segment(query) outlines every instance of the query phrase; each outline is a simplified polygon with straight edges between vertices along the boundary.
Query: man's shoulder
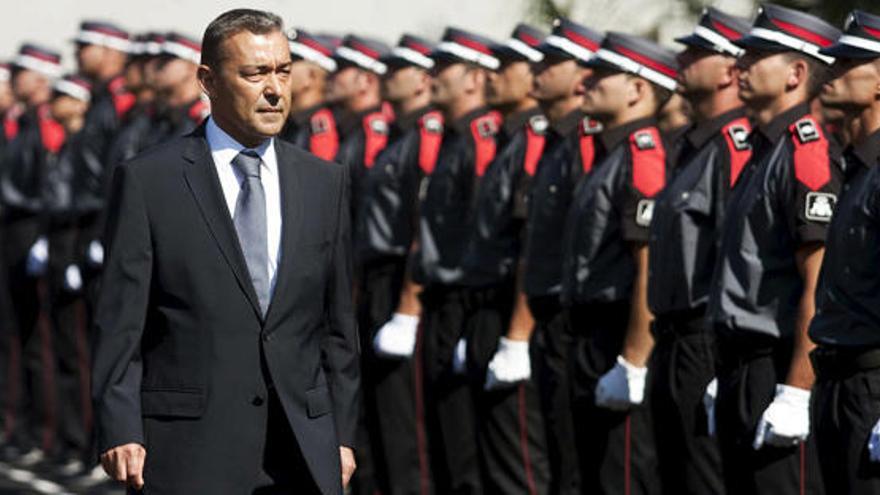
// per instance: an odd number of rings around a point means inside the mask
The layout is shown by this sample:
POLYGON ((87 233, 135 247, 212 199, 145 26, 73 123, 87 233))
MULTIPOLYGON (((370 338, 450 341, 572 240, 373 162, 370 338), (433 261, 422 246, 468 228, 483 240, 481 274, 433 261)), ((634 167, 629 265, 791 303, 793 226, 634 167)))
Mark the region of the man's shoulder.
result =
POLYGON ((198 143, 192 141, 197 139, 197 137, 189 135, 174 138, 146 149, 127 161, 122 163, 119 167, 124 168, 126 173, 135 174, 139 179, 150 180, 161 179, 168 176, 169 172, 182 167, 186 160, 185 155, 188 150, 197 150, 198 143))

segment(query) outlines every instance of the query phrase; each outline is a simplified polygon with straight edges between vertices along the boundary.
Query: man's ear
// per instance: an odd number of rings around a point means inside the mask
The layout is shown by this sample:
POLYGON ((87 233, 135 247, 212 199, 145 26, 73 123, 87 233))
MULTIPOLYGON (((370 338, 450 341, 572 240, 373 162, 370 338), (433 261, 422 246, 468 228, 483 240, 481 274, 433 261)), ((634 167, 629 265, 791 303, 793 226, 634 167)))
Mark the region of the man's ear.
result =
POLYGON ((803 60, 798 58, 792 61, 789 65, 789 70, 786 82, 786 89, 791 90, 795 89, 805 84, 809 76, 809 69, 807 63, 803 60))
POLYGON ((718 82, 717 87, 721 89, 730 87, 732 85, 737 85, 740 71, 735 59, 731 58, 725 58, 721 68, 721 75, 718 82))
POLYGON ((212 97, 215 89, 215 75, 210 67, 206 65, 200 65, 197 70, 197 75, 201 89, 209 98, 212 97))
POLYGON ((631 76, 627 76, 627 90, 625 94, 626 98, 627 106, 631 107, 636 105, 647 97, 650 90, 648 83, 640 77, 631 76))

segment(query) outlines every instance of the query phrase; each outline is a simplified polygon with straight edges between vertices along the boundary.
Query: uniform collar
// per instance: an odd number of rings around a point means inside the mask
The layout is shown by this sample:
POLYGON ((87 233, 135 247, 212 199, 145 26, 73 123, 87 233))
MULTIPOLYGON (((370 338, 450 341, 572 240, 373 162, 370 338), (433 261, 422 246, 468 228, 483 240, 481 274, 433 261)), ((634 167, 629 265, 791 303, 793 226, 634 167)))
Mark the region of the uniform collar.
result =
POLYGON ((603 131, 600 135, 600 140, 606 153, 612 150, 630 135, 637 130, 647 127, 656 127, 656 118, 652 117, 648 117, 629 122, 614 129, 603 131))
POLYGON ((429 105, 398 116, 392 126, 402 132, 405 132, 413 128, 417 125, 419 119, 434 109, 429 105))
POLYGON ((489 108, 483 106, 475 109, 465 114, 456 120, 452 122, 450 128, 460 133, 467 133, 470 125, 471 121, 487 113, 489 108))
POLYGON ((564 137, 570 135, 576 131, 586 115, 580 110, 574 110, 563 117, 560 120, 550 123, 550 128, 557 134, 564 137))
POLYGON ((738 108, 733 110, 729 111, 707 121, 693 125, 687 132, 686 137, 690 145, 695 149, 699 149, 703 147, 705 143, 718 134, 724 126, 734 120, 745 116, 745 108, 738 108))
POLYGON ((869 136, 862 142, 855 144, 849 146, 848 153, 854 156, 862 166, 869 168, 877 164, 880 159, 880 129, 869 136))
POLYGON ((296 112, 291 113, 290 118, 297 126, 303 126, 308 123, 313 114, 325 106, 323 102, 296 112))
POLYGON ((521 130, 531 118, 542 114, 541 110, 537 105, 526 110, 517 112, 505 117, 502 130, 505 135, 509 137, 514 135, 521 130))
POLYGON ((343 136, 346 136, 359 126, 363 120, 363 118, 370 114, 381 111, 381 106, 378 105, 356 113, 351 113, 347 111, 343 111, 339 121, 339 128, 343 136))
POLYGON ((776 142, 788 128, 793 123, 800 118, 810 113, 810 108, 809 103, 805 102, 793 107, 783 112, 765 125, 760 125, 756 128, 771 143, 776 142))

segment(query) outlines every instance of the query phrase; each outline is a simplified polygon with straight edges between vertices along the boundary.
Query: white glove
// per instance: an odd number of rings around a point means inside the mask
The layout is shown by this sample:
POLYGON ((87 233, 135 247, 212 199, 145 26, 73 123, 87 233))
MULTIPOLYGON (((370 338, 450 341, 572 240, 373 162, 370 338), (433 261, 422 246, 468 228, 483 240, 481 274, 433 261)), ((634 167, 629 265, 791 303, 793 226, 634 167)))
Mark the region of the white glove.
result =
POLYGON ((461 337, 457 343, 454 350, 452 362, 452 372, 457 375, 462 375, 466 373, 467 347, 467 343, 464 337, 461 337))
POLYGON ((872 429, 869 439, 868 444, 869 455, 871 462, 880 462, 880 420, 879 420, 872 429))
POLYGON ((716 432, 715 407, 715 403, 717 396, 717 378, 713 378, 707 386, 703 396, 703 404, 706 412, 708 432, 709 436, 714 436, 716 432))
POLYGON ((30 249, 26 262, 26 271, 28 275, 36 277, 41 276, 46 273, 48 265, 49 251, 48 252, 49 246, 47 238, 43 237, 39 237, 30 249))
POLYGON ((513 386, 531 377, 531 371, 528 341, 515 341, 500 336, 498 347, 488 366, 485 386, 486 390, 498 389, 513 386))
POLYGON ((618 356, 616 365, 601 377, 596 387, 595 396, 596 405, 613 410, 623 411, 642 403, 644 397, 646 378, 648 370, 646 367, 639 367, 626 361, 622 356, 618 356))
POLYGON ((73 264, 65 268, 64 281, 64 288, 70 292, 78 292, 82 287, 82 278, 81 273, 77 265, 73 264))
POLYGON ((754 450, 758 450, 765 444, 781 447, 790 447, 806 440, 809 435, 810 426, 809 410, 811 391, 782 384, 776 384, 776 395, 773 401, 764 412, 758 424, 753 445, 754 450))
POLYGON ((413 354, 416 342, 419 320, 418 316, 407 315, 399 313, 395 313, 390 320, 381 327, 374 337, 373 342, 373 346, 377 355, 385 358, 404 359, 410 358, 413 354))
POLYGON ((104 258, 104 250, 103 246, 100 241, 96 240, 92 240, 89 245, 87 252, 87 257, 90 264, 94 267, 99 267, 103 264, 104 258))

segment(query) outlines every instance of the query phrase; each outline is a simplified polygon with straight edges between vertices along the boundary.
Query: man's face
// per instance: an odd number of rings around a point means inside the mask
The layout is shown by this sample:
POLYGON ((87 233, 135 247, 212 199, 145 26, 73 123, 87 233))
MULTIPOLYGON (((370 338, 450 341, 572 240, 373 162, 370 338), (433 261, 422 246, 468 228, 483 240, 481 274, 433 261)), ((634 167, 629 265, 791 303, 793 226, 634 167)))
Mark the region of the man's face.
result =
POLYGON ((206 92, 210 98, 213 117, 246 146, 254 145, 279 133, 284 125, 290 108, 290 79, 291 61, 287 39, 281 30, 263 34, 256 34, 245 30, 234 35, 223 42, 222 49, 223 58, 214 69, 202 65, 200 71, 200 78, 206 92))
POLYGON ((387 102, 396 103, 405 101, 414 97, 424 88, 425 74, 424 70, 415 67, 410 65, 406 65, 398 68, 391 69, 383 79, 382 83, 383 97, 387 102))
POLYGON ((631 78, 628 74, 602 68, 594 69, 593 73, 584 79, 584 103, 582 108, 584 112, 600 120, 611 118, 617 115, 626 107, 631 95, 631 78))
POLYGON ((11 84, 7 81, 2 81, 0 84, 0 115, 4 114, 7 111, 12 107, 15 102, 15 98, 12 89, 11 84))
POLYGON ((50 111, 54 119, 60 122, 66 122, 72 119, 79 118, 84 116, 88 107, 88 103, 67 95, 58 95, 51 100, 50 107, 50 111))
POLYGON ((533 84, 533 77, 529 63, 522 61, 504 63, 498 70, 488 72, 488 82, 486 91, 487 101, 491 106, 502 106, 515 104, 528 97, 533 84))
POLYGON ((100 73, 102 65, 104 61, 107 48, 99 45, 87 44, 77 44, 76 55, 79 71, 84 75, 88 77, 94 77, 100 73))
POLYGON ((154 81, 156 90, 166 103, 173 107, 177 107, 191 103, 188 101, 179 101, 175 96, 181 86, 196 84, 195 79, 197 68, 193 63, 179 58, 170 58, 161 64, 154 81))
POLYGON ((48 98, 50 91, 48 79, 43 75, 35 71, 27 69, 19 69, 14 72, 12 79, 12 90, 16 100, 20 101, 29 106, 33 106, 45 102, 44 98, 48 98))
POLYGON ((739 85, 739 97, 752 108, 758 108, 776 99, 785 93, 791 70, 791 63, 784 53, 779 53, 748 49, 739 60, 738 64, 740 68, 739 85))
POLYGON ((677 57, 680 67, 678 80, 679 84, 679 92, 684 96, 689 97, 714 93, 719 88, 734 62, 733 58, 697 47, 689 47, 682 52, 677 57))
POLYGON ((334 100, 344 104, 357 96, 364 86, 367 75, 363 70, 353 66, 346 66, 333 74, 330 81, 330 93, 332 93, 334 100))
POLYGON ((586 77, 591 73, 591 69, 584 68, 578 65, 575 60, 558 58, 554 59, 547 59, 534 66, 534 80, 531 95, 538 100, 548 102, 566 98, 574 95, 577 88, 586 77))
POLYGON ((468 75, 468 67, 462 63, 456 63, 442 62, 435 65, 432 86, 432 102, 437 105, 446 108, 460 97, 464 92, 465 80, 468 75))
POLYGON ((871 106, 880 96, 880 59, 861 60, 857 59, 839 59, 832 65, 833 79, 824 85, 820 97, 822 104, 831 108, 849 111, 856 111, 871 106))
POLYGON ((303 60, 296 60, 292 62, 290 73, 290 82, 291 96, 295 99, 297 95, 302 93, 306 88, 310 87, 313 75, 313 71, 320 70, 310 62, 303 60))

